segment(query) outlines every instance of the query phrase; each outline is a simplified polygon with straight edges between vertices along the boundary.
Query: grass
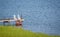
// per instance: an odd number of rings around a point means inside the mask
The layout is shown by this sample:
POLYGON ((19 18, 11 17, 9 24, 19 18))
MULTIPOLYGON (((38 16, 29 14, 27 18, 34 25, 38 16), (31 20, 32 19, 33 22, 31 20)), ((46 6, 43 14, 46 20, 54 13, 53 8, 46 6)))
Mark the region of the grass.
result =
POLYGON ((0 26, 0 37, 60 37, 60 36, 54 36, 56 35, 53 36, 45 34, 39 33, 34 33, 30 31, 26 30, 24 30, 21 28, 20 28, 13 26, 0 26))

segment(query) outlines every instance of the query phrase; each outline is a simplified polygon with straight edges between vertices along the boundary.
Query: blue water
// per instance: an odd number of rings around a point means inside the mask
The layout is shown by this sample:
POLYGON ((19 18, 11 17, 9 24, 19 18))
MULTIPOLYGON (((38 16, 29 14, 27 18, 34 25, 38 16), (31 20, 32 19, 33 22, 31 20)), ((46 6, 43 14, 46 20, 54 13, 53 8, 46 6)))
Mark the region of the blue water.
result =
POLYGON ((16 15, 19 14, 20 15, 22 13, 24 19, 25 19, 23 23, 24 30, 25 29, 30 30, 34 32, 41 32, 49 34, 53 34, 60 35, 60 0, 0 0, 0 18, 12 18, 15 13, 16 15))

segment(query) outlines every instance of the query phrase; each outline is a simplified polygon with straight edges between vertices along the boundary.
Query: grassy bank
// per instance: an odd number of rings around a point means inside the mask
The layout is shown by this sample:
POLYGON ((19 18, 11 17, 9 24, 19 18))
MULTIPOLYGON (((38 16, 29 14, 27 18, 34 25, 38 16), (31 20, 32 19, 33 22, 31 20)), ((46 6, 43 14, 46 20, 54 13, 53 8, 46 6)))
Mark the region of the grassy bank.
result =
POLYGON ((40 33, 38 34, 39 33, 34 33, 30 31, 26 30, 24 30, 21 28, 20 28, 13 26, 0 26, 0 37, 60 37, 60 36, 53 36, 45 34, 40 33))

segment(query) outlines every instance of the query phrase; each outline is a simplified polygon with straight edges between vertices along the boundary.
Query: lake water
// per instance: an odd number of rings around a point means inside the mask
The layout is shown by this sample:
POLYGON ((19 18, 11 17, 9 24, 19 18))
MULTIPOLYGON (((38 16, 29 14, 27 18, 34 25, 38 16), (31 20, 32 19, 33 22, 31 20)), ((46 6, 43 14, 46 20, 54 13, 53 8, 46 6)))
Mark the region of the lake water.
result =
MULTIPOLYGON (((0 0, 0 19, 5 18, 13 18, 14 13, 16 15, 18 15, 19 13, 20 17, 22 12, 22 17, 24 18, 23 27, 25 29, 30 30, 34 32, 40 32, 49 34, 53 34, 60 35, 60 0, 0 0)), ((11 24, 12 24, 12 23, 11 22, 11 24)))

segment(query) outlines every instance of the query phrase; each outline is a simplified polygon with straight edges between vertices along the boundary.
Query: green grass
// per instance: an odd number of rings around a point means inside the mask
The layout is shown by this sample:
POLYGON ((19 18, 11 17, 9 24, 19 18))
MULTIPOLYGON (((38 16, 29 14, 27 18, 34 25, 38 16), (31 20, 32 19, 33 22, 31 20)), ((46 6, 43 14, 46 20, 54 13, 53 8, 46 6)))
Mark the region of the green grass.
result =
POLYGON ((13 26, 0 26, 0 37, 60 37, 60 36, 54 36, 56 35, 53 36, 41 33, 36 33, 26 30, 24 30, 24 29, 13 26))

